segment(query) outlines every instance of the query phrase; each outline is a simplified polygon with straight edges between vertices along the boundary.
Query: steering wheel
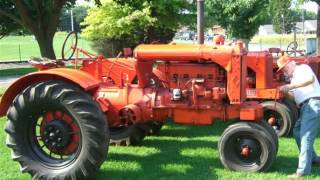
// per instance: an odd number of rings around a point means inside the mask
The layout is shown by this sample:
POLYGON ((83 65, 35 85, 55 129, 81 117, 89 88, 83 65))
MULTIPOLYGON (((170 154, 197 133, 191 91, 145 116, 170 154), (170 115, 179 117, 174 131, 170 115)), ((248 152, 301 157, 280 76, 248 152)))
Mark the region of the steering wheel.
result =
POLYGON ((73 31, 69 33, 64 41, 62 48, 62 58, 65 62, 66 61, 70 60, 73 56, 77 48, 78 38, 77 32, 73 31))
POLYGON ((291 42, 287 47, 287 51, 286 51, 288 55, 292 55, 292 54, 296 53, 298 46, 297 42, 295 41, 291 42))

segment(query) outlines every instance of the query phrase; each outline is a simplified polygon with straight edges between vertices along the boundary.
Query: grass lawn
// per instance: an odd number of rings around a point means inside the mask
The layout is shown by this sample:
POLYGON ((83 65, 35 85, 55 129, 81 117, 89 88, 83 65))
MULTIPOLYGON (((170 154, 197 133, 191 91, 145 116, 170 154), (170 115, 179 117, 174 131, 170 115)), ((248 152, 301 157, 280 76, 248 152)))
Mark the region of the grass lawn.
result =
MULTIPOLYGON (((250 43, 261 44, 269 44, 276 45, 283 44, 287 46, 288 45, 293 41, 293 34, 290 34, 286 35, 271 35, 259 36, 255 36, 252 38, 250 43)), ((303 34, 297 34, 297 41, 299 46, 302 47, 306 44, 305 43, 304 38, 313 38, 317 37, 315 35, 309 34, 304 37, 303 34)))
MULTIPOLYGON (((94 179, 175 179, 233 179, 237 180, 246 178, 255 179, 287 179, 287 175, 293 173, 296 169, 298 152, 293 138, 282 138, 280 141, 280 147, 277 159, 271 169, 265 173, 250 173, 232 172, 225 169, 220 162, 217 148, 217 144, 219 137, 226 125, 218 121, 214 126, 205 126, 201 127, 191 126, 183 126, 170 123, 164 126, 159 136, 147 137, 140 147, 110 147, 108 159, 102 166, 100 171, 94 179)), ((14 162, 10 159, 10 151, 5 145, 5 133, 1 130, 0 135, 1 142, 0 149, 0 179, 29 179, 28 175, 20 173, 18 163, 14 162)), ((320 179, 320 173, 319 168, 313 168, 314 175, 304 179, 320 179)), ((6 118, 0 118, 0 126, 4 127, 6 118)), ((316 149, 320 150, 320 139, 318 138, 316 144, 316 149)))
MULTIPOLYGON (((0 39, 0 61, 3 60, 21 60, 19 59, 25 60, 32 56, 39 57, 40 57, 40 51, 37 43, 33 36, 9 36, 2 39, 0 39), (20 54, 19 51, 19 45, 20 47, 20 54)), ((61 51, 64 40, 65 39, 67 34, 65 33, 59 32, 55 34, 54 41, 54 48, 57 58, 61 58, 61 51)), ((93 52, 90 46, 90 42, 82 38, 79 38, 78 45, 78 47, 87 50, 91 52, 93 52)))

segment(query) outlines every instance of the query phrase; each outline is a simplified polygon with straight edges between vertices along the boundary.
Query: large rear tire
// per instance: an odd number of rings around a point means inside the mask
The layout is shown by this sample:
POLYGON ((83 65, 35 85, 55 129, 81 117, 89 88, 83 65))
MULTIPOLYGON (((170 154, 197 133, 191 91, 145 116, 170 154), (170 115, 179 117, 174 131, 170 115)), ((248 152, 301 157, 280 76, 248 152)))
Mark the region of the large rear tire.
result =
POLYGON ((259 172, 268 170, 272 164, 276 157, 276 147, 275 143, 270 136, 269 132, 263 128, 257 128, 255 122, 238 122, 228 127, 223 133, 218 144, 220 156, 220 159, 223 165, 228 169, 236 171, 255 172, 259 172))
POLYGON ((263 107, 264 113, 264 119, 275 131, 279 137, 285 136, 289 135, 293 128, 294 120, 292 116, 290 115, 290 111, 288 107, 281 103, 272 101, 267 101, 260 103, 263 107))
POLYGON ((104 114, 100 110, 99 106, 94 102, 90 96, 75 86, 61 81, 48 81, 35 84, 30 86, 18 95, 13 102, 7 113, 8 119, 5 129, 7 133, 6 145, 12 149, 12 159, 20 163, 22 171, 28 173, 35 179, 85 179, 94 175, 99 169, 101 165, 105 160, 107 155, 109 136, 108 128, 104 114))

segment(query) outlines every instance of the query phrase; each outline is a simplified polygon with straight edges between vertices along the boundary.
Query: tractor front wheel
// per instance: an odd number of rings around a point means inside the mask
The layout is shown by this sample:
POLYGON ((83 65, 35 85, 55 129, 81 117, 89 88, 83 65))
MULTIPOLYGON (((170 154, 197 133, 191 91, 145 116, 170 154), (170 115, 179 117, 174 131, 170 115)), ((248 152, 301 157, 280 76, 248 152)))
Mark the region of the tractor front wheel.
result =
POLYGON ((269 134, 268 130, 261 128, 257 128, 258 123, 252 122, 239 122, 232 125, 227 128, 222 135, 218 145, 220 155, 220 159, 223 165, 228 169, 236 171, 255 172, 267 171, 272 164, 276 157, 276 146, 269 134))
POLYGON ((90 177, 96 173, 106 158, 108 147, 109 136, 108 128, 105 117, 96 103, 92 101, 92 97, 87 94, 75 86, 61 81, 48 81, 35 84, 30 86, 18 95, 13 102, 7 113, 8 119, 5 130, 7 133, 6 145, 12 149, 12 158, 20 163, 22 171, 28 173, 35 179, 85 179, 90 177))

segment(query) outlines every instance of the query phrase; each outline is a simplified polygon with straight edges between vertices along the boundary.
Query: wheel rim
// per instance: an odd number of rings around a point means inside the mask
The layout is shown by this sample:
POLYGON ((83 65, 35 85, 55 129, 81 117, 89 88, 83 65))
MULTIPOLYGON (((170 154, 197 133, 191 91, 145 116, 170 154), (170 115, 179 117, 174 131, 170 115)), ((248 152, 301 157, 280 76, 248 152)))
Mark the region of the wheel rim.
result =
POLYGON ((31 145, 31 149, 39 160, 43 163, 49 166, 54 166, 59 167, 67 165, 74 161, 78 156, 80 152, 82 144, 81 143, 81 133, 80 128, 76 121, 67 113, 61 110, 55 110, 53 111, 47 111, 35 117, 39 117, 34 119, 34 123, 31 123, 29 134, 29 140, 31 145))
POLYGON ((270 110, 266 110, 264 113, 264 118, 270 126, 274 129, 277 134, 279 134, 282 130, 284 126, 283 118, 282 118, 281 114, 275 111, 270 110))
POLYGON ((253 167, 260 164, 263 151, 260 142, 251 134, 234 134, 226 143, 226 152, 228 156, 227 157, 236 164, 241 166, 252 167, 253 167))

